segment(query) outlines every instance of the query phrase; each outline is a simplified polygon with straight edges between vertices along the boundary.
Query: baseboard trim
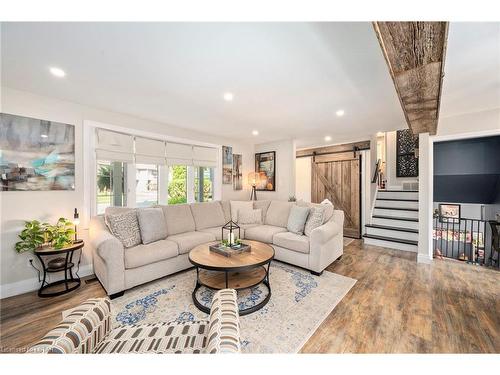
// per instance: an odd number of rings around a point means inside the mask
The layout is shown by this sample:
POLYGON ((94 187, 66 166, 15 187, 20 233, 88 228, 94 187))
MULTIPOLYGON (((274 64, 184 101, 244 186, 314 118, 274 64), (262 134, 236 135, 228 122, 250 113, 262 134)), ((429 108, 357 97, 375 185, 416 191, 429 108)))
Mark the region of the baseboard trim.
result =
MULTIPOLYGON (((37 278, 30 278, 32 279, 27 279, 16 282, 3 285, 0 286, 0 299, 2 299, 14 296, 33 291, 40 289, 40 283, 37 278)), ((88 264, 80 267, 80 269, 78 273, 81 278, 87 276, 94 274, 92 264, 88 264)))
POLYGON ((417 254, 417 263, 432 264, 433 260, 433 258, 428 255, 424 254, 417 254))

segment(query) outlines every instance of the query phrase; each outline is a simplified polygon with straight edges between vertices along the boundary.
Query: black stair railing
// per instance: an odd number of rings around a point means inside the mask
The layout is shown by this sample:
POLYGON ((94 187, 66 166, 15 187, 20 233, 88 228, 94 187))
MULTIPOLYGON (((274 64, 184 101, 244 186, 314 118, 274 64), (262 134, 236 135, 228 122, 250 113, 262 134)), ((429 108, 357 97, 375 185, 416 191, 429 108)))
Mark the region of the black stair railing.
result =
POLYGON ((454 219, 437 216, 434 217, 433 232, 433 236, 434 256, 451 258, 475 264, 491 266, 494 264, 499 267, 498 253, 492 249, 492 235, 491 228, 488 222, 484 220, 464 218, 454 219))

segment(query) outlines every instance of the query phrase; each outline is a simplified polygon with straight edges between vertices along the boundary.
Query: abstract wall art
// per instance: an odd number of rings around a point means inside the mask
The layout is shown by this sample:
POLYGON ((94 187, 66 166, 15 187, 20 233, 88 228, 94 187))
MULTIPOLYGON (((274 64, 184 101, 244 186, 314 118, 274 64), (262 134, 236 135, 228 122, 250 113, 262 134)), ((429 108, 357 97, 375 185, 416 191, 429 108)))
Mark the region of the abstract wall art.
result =
POLYGON ((255 154, 255 170, 259 175, 258 181, 256 183, 256 191, 275 191, 276 189, 275 183, 276 173, 276 151, 271 151, 269 152, 259 153, 255 154))
POLYGON ((228 146, 222 146, 222 167, 223 179, 222 183, 225 184, 231 184, 232 182, 232 174, 233 158, 232 147, 228 146))
POLYGON ((242 190, 242 155, 238 154, 233 154, 233 189, 236 190, 242 190))
POLYGON ((75 129, 74 125, 67 124, 2 113, 0 113, 0 182, 2 191, 37 191, 60 190, 74 190, 75 186, 75 129))

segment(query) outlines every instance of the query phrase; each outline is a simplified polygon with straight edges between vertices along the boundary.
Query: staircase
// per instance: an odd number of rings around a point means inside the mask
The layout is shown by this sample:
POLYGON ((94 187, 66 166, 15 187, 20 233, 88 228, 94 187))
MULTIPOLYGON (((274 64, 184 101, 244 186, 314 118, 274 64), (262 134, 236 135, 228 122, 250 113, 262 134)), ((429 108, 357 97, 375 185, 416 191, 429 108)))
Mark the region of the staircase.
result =
POLYGON ((378 190, 374 209, 372 213, 371 223, 365 225, 364 241, 366 244, 407 251, 417 252, 418 238, 418 191, 414 190, 378 190))

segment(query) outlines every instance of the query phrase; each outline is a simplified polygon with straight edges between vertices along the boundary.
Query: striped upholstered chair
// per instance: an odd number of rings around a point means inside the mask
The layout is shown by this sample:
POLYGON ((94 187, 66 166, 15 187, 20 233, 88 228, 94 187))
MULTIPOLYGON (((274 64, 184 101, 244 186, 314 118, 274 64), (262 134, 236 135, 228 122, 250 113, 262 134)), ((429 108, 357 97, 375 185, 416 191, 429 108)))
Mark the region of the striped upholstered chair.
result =
POLYGON ((240 353, 239 321, 238 308, 236 300, 236 291, 231 289, 225 289, 217 292, 213 299, 209 321, 157 323, 128 326, 121 326, 111 330, 110 317, 110 301, 106 298, 90 299, 71 311, 60 324, 29 349, 28 353, 185 353, 240 353))

